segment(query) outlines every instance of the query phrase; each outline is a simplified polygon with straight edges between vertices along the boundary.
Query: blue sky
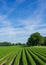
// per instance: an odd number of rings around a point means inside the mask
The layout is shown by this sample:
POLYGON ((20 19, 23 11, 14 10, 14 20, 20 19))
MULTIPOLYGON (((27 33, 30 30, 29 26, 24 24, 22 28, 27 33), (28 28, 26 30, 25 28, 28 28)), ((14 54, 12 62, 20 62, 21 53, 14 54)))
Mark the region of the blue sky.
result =
POLYGON ((22 42, 22 43, 26 42, 30 34, 34 33, 35 32, 39 32, 42 34, 40 35, 46 36, 46 0, 0 0, 0 41, 3 42, 1 41, 15 42, 22 42))

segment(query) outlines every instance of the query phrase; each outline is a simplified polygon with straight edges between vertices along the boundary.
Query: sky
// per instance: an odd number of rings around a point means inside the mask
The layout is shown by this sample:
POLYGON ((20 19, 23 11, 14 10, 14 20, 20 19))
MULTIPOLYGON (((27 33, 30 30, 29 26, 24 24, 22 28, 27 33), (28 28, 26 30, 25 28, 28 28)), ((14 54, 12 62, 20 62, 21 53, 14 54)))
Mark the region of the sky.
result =
POLYGON ((0 42, 4 42, 4 41, 17 43, 18 42, 24 43, 28 41, 27 40, 31 34, 35 32, 39 32, 42 36, 46 36, 46 0, 0 0, 0 42))

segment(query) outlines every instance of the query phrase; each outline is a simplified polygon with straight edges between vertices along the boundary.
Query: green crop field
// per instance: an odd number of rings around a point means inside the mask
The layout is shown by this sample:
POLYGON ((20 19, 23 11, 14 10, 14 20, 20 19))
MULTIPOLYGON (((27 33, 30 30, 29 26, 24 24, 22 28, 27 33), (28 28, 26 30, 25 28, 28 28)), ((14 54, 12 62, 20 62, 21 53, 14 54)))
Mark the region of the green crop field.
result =
POLYGON ((0 65, 46 65, 46 46, 33 46, 29 47, 17 46, 0 46, 0 65))

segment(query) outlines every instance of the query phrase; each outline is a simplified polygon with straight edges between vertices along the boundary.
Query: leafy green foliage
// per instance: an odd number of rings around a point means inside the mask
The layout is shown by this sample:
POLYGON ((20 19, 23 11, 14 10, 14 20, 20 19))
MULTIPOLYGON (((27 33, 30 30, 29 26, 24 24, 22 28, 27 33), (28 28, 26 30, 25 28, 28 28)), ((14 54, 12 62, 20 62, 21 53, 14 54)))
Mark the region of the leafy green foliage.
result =
POLYGON ((46 37, 44 37, 44 44, 42 45, 46 45, 46 37))
POLYGON ((26 54, 25 55, 25 50, 23 48, 23 54, 22 59, 23 65, 27 65, 26 54))
POLYGON ((44 43, 44 39, 43 36, 39 35, 41 34, 37 32, 35 33, 33 33, 28 39, 27 45, 30 45, 28 46, 33 45, 33 46, 36 45, 40 45, 44 43))
POLYGON ((30 65, 36 65, 36 64, 32 57, 28 52, 26 49, 27 56, 30 63, 30 65))

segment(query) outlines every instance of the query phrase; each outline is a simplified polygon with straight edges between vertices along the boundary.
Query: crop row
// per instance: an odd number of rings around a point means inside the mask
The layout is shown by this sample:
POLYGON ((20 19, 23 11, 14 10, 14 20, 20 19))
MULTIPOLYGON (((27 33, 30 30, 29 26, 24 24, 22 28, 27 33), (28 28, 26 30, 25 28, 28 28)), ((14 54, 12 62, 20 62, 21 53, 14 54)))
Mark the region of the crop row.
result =
MULTIPOLYGON (((18 46, 12 46, 14 47, 10 46, 12 47, 6 47, 4 54, 4 55, 2 54, 2 57, 1 54, 2 52, 3 54, 3 51, 0 52, 0 65, 46 65, 46 48, 42 48, 34 47, 25 47, 27 48, 18 46), (7 52, 8 50, 8 54, 7 52), (43 51, 43 49, 44 49, 44 50, 43 51), (5 53, 6 53, 7 54, 5 54, 5 53)), ((0 48, 0 50, 1 50, 1 49, 0 48)))

